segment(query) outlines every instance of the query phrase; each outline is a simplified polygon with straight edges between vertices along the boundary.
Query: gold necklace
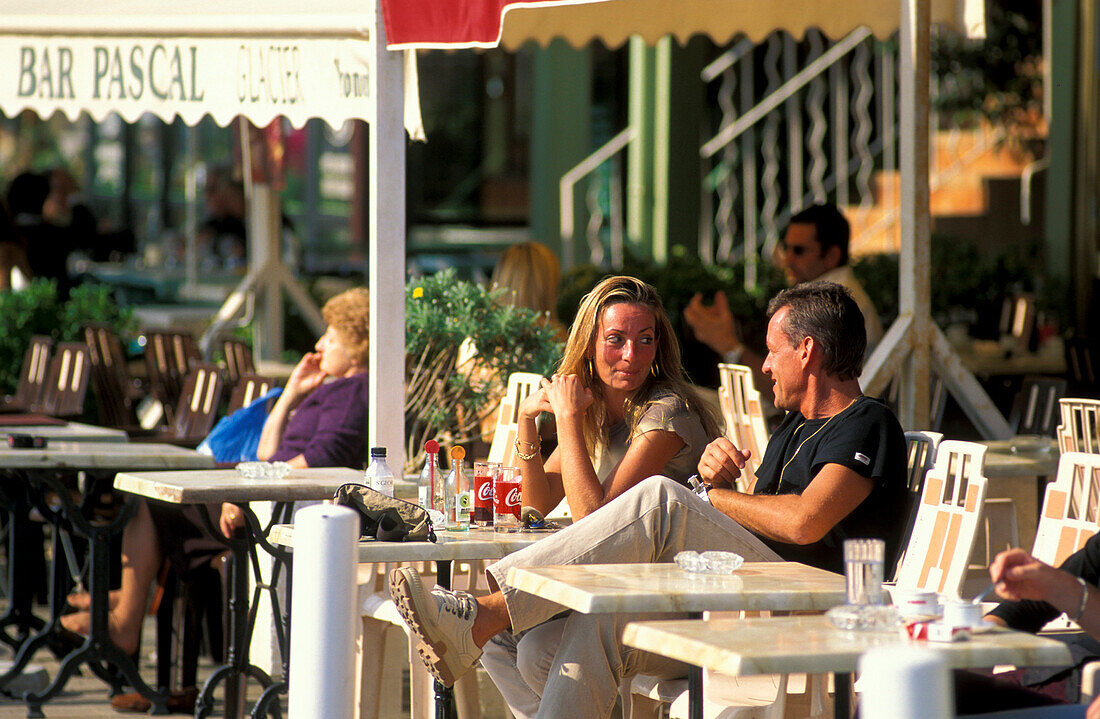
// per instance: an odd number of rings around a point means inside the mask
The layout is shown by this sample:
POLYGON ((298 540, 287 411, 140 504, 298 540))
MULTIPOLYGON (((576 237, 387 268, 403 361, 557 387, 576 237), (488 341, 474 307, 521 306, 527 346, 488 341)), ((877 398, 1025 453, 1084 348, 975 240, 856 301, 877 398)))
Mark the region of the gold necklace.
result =
MULTIPOLYGON (((798 446, 793 454, 782 467, 775 494, 778 495, 782 486, 784 474, 787 466, 794 461, 802 447, 811 439, 819 433, 836 417, 847 411, 863 395, 857 395, 847 406, 835 414, 830 416, 823 424, 808 437, 803 440, 798 446)), ((798 434, 805 425, 805 419, 796 429, 793 434, 798 434)))

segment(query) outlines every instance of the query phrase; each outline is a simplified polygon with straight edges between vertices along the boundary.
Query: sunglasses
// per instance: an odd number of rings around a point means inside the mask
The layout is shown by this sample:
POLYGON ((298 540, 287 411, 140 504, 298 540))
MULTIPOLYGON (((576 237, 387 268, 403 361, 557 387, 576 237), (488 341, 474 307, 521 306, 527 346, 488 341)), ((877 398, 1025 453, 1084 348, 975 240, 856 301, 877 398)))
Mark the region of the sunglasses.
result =
POLYGON ((785 243, 780 243, 781 251, 788 252, 796 257, 800 257, 810 251, 811 248, 807 246, 797 245, 790 246, 785 243))

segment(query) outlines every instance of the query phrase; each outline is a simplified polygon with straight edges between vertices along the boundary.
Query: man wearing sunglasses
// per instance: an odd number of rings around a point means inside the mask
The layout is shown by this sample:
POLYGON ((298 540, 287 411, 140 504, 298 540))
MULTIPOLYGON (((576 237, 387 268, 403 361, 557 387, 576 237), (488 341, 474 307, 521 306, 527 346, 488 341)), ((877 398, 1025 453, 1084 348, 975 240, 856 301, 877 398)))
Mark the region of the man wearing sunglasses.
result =
MULTIPOLYGON (((784 270, 789 284, 793 286, 814 280, 826 280, 848 288, 864 316, 867 338, 867 353, 871 351, 882 337, 883 330, 876 308, 848 265, 850 229, 849 223, 834 204, 818 204, 802 210, 792 217, 780 245, 776 249, 775 260, 784 270)), ((684 310, 684 316, 697 338, 722 356, 724 362, 747 365, 754 370, 758 388, 769 386, 761 371, 763 357, 742 343, 737 326, 724 293, 718 291, 711 306, 704 305, 702 295, 697 293, 684 310)))

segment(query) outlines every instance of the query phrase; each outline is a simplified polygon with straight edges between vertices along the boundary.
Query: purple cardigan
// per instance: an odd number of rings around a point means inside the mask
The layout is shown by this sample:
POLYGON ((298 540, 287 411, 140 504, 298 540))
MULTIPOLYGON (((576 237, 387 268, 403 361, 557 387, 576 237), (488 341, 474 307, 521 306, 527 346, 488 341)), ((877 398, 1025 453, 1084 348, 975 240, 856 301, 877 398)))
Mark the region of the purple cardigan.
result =
POLYGON ((302 454, 309 467, 341 467, 362 468, 368 455, 368 374, 362 373, 328 382, 314 390, 291 415, 278 448, 270 460, 285 461, 302 454))

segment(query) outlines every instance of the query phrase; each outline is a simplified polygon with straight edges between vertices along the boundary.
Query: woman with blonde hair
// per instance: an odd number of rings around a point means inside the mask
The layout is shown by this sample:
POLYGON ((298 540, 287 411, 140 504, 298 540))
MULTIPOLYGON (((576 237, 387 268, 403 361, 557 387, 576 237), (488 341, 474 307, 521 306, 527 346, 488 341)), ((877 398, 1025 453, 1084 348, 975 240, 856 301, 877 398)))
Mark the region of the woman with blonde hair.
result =
POLYGON ((504 290, 499 301, 509 305, 529 308, 544 314, 553 325, 561 325, 556 316, 556 305, 561 277, 560 263, 553 251, 543 244, 531 241, 512 245, 503 253, 495 266, 491 280, 491 288, 504 290))
POLYGON ((582 300, 556 374, 521 404, 516 444, 517 463, 521 471, 524 504, 548 513, 565 497, 576 520, 592 512, 650 475, 663 474, 682 483, 693 473, 706 444, 718 435, 717 422, 684 377, 678 342, 659 297, 652 286, 629 276, 606 277, 582 300), (559 445, 543 464, 535 419, 544 411, 555 416, 559 445))

